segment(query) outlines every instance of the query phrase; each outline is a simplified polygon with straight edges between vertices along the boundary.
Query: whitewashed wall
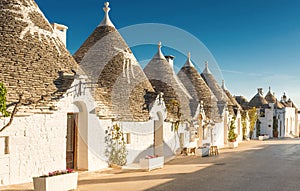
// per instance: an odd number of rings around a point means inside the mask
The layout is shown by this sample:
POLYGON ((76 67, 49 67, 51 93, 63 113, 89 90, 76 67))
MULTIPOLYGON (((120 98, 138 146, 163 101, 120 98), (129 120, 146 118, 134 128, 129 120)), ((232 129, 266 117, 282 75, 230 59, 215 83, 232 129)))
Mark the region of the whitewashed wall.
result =
POLYGON ((223 148, 221 147, 224 147, 224 123, 222 122, 220 123, 216 123, 214 128, 213 129, 213 145, 223 148))
MULTIPOLYGON (((25 117, 15 117, 13 123, 6 129, 2 132, 0 136, 9 136, 9 153, 5 156, 9 158, 9 174, 4 177, 0 177, 0 183, 4 185, 20 183, 32 181, 32 177, 44 174, 56 170, 66 168, 66 147, 61 146, 66 144, 67 111, 63 107, 68 102, 68 98, 62 99, 58 105, 59 110, 52 114, 37 114, 25 117)), ((9 118, 0 121, 2 125, 8 122, 9 118)), ((1 164, 4 161, 0 161, 1 164)))
MULTIPOLYGON (((113 125, 112 120, 99 119, 96 115, 94 101, 89 90, 84 87, 78 88, 79 80, 84 84, 85 79, 76 79, 67 93, 64 98, 57 103, 58 110, 51 114, 37 114, 25 117, 16 117, 11 125, 5 131, 0 134, 0 137, 9 136, 9 154, 0 153, 0 185, 16 184, 18 183, 31 182, 33 176, 37 176, 57 170, 61 170, 66 168, 66 146, 67 118, 68 113, 78 113, 78 131, 77 156, 77 161, 78 169, 89 170, 98 170, 108 166, 106 158, 104 154, 105 150, 105 132, 109 126, 113 125)), ((125 133, 130 133, 130 144, 126 144, 129 152, 127 160, 128 164, 137 162, 148 154, 153 154, 154 133, 154 121, 158 119, 158 111, 162 114, 164 120, 167 114, 164 102, 157 99, 151 107, 151 119, 147 122, 119 122, 125 133)), ((180 149, 180 133, 184 134, 184 145, 189 144, 189 133, 186 124, 181 124, 178 131, 174 131, 171 123, 163 122, 164 154, 166 158, 170 157, 177 153, 180 149)), ((0 119, 1 126, 7 123, 9 118, 5 119, 0 119)))
POLYGON ((284 116, 285 132, 285 136, 287 137, 292 135, 296 135, 297 129, 296 131, 295 122, 295 108, 290 107, 286 107, 285 110, 284 116))
POLYGON ((265 109, 265 117, 259 117, 260 123, 261 121, 260 128, 260 134, 263 135, 261 134, 266 134, 270 136, 271 137, 273 137, 273 112, 274 114, 273 109, 273 107, 269 108, 271 109, 265 109))

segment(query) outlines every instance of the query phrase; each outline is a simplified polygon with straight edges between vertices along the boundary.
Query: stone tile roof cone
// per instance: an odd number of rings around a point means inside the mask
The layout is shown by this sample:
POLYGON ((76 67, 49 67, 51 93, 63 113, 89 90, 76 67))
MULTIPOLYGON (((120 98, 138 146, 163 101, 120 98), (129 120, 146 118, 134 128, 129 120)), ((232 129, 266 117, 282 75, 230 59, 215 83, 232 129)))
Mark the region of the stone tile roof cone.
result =
POLYGON ((227 97, 225 93, 219 85, 215 78, 209 69, 207 60, 205 63, 205 68, 201 74, 202 77, 208 86, 212 91, 217 98, 219 102, 222 102, 226 103, 227 99, 227 97))
POLYGON ((262 88, 258 88, 258 91, 256 95, 250 100, 248 106, 249 104, 250 109, 252 107, 261 108, 265 107, 269 107, 268 104, 267 100, 263 97, 263 95, 262 88))
MULTIPOLYGON (((231 101, 223 90, 219 85, 215 78, 209 69, 207 60, 205 63, 205 68, 201 74, 202 77, 205 81, 208 86, 217 98, 218 102, 219 111, 220 115, 223 115, 223 113, 227 105, 233 105, 231 102, 231 101)), ((233 110, 229 108, 230 110, 228 111, 232 114, 233 114, 233 110)))
POLYGON ((205 115, 207 118, 215 122, 217 122, 221 121, 220 114, 219 116, 217 104, 217 99, 205 82, 193 64, 190 57, 190 53, 189 52, 186 62, 177 74, 179 78, 192 97, 189 104, 191 112, 194 117, 197 112, 197 108, 200 103, 202 102, 202 108, 204 109, 205 115))
POLYGON ((174 106, 175 102, 179 103, 180 107, 180 111, 182 114, 182 119, 191 119, 191 114, 189 108, 189 100, 191 97, 186 89, 175 73, 173 69, 167 61, 161 51, 161 44, 159 41, 158 46, 158 50, 151 60, 144 69, 146 75, 150 81, 156 92, 164 92, 164 99, 166 103, 167 109, 168 109, 167 120, 171 121, 175 121, 179 118, 177 114, 176 108, 174 106))
POLYGON ((149 118, 149 104, 152 100, 154 91, 150 83, 132 52, 120 34, 110 21, 108 15, 109 8, 106 2, 104 10, 105 14, 103 20, 81 46, 73 56, 89 79, 90 83, 95 84, 96 87, 93 93, 94 98, 97 103, 96 112, 100 117, 109 119, 113 118, 124 121, 147 121, 149 118))
MULTIPOLYGON (((34 0, 0 0, 0 24, 1 28, 0 43, 0 82, 3 82, 7 89, 7 105, 15 102, 19 99, 18 94, 23 94, 22 100, 29 104, 30 110, 28 112, 45 112, 55 109, 55 101, 60 99, 70 86, 74 79, 74 75, 78 66, 68 51, 59 37, 54 31, 52 27, 34 0)), ((19 112, 21 112, 21 107, 19 112)))
POLYGON ((243 96, 236 96, 234 97, 235 99, 239 104, 242 108, 242 109, 247 110, 249 109, 249 101, 243 96))
POLYGON ((242 108, 240 104, 239 104, 235 98, 226 87, 225 82, 225 80, 222 80, 222 88, 226 95, 227 95, 228 99, 227 101, 228 105, 229 112, 233 112, 236 113, 237 109, 240 110, 242 110, 242 108))
POLYGON ((269 103, 273 103, 276 108, 281 109, 284 107, 277 99, 275 96, 275 93, 271 93, 271 87, 269 87, 269 90, 265 97, 266 101, 269 103))

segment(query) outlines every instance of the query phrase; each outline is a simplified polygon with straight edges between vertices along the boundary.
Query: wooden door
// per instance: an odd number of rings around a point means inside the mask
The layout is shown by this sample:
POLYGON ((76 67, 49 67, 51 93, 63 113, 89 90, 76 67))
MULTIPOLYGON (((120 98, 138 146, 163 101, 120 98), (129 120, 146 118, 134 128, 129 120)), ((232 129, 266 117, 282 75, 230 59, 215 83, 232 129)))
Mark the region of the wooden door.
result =
POLYGON ((77 138, 76 140, 77 134, 77 123, 78 115, 74 113, 68 113, 67 116, 67 131, 66 150, 66 166, 67 168, 74 169, 76 166, 76 148, 77 138))

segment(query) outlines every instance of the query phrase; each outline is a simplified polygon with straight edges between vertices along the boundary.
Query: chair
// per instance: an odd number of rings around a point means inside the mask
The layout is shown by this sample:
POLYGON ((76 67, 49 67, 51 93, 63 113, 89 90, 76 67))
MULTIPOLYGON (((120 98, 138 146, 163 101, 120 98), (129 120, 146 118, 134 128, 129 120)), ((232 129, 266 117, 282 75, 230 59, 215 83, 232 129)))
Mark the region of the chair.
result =
POLYGON ((218 155, 219 154, 218 147, 216 146, 210 146, 210 155, 218 155))

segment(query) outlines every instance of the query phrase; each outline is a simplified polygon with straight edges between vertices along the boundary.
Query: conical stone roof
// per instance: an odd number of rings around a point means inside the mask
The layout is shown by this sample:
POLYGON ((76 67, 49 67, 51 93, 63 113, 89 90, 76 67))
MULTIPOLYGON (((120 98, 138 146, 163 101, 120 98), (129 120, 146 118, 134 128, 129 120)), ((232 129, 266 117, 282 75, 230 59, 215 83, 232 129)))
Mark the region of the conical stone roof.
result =
MULTIPOLYGON (((231 101, 230 100, 227 96, 225 92, 223 90, 219 85, 218 83, 211 72, 208 67, 208 62, 205 63, 205 68, 201 74, 202 77, 205 81, 208 86, 214 94, 218 100, 217 103, 219 110, 219 114, 222 115, 225 110, 226 106, 228 109, 228 105, 232 105, 231 101)), ((229 107, 229 111, 232 115, 233 114, 233 110, 229 107)))
POLYGON ((164 98, 168 111, 167 120, 172 121, 176 121, 180 119, 187 120, 191 119, 191 114, 189 106, 189 100, 191 97, 175 73, 173 69, 165 58, 161 51, 161 44, 159 43, 157 52, 151 60, 144 69, 146 75, 150 81, 153 87, 157 93, 161 92, 164 94, 164 98), (178 115, 178 108, 175 104, 179 104, 180 108, 179 112, 182 116, 178 115))
POLYGON ((249 105, 250 108, 254 107, 258 108, 269 107, 268 104, 268 103, 264 97, 263 96, 262 89, 260 88, 258 88, 258 93, 250 100, 248 105, 249 105))
POLYGON ((280 109, 284 107, 277 99, 274 94, 271 93, 271 89, 269 86, 269 90, 265 97, 266 101, 269 103, 274 103, 274 106, 279 109, 280 109))
POLYGON ((201 102, 202 100, 205 114, 207 118, 212 120, 216 122, 221 120, 219 115, 218 113, 217 100, 215 96, 211 91, 197 70, 192 63, 190 59, 190 53, 186 62, 183 66, 178 73, 178 76, 181 81, 192 97, 192 100, 190 100, 190 107, 192 115, 193 116, 195 115, 198 106, 201 102))
POLYGON ((240 105, 232 95, 229 90, 225 87, 225 82, 226 81, 222 80, 222 88, 225 93, 230 101, 226 102, 228 103, 228 108, 230 113, 232 114, 236 113, 237 110, 242 110, 242 107, 240 105))
POLYGON ((234 97, 235 99, 239 104, 242 108, 244 110, 248 110, 249 108, 249 101, 243 96, 236 96, 234 97))
POLYGON ((110 20, 108 14, 109 8, 106 2, 104 8, 105 14, 104 19, 87 39, 73 56, 89 79, 91 83, 95 85, 95 88, 93 94, 97 104, 96 113, 103 118, 114 118, 123 121, 145 121, 149 119, 149 112, 148 108, 150 100, 152 94, 147 92, 154 92, 153 88, 144 73, 141 67, 132 53, 130 49, 110 20))
MULTIPOLYGON (((32 113, 44 112, 55 109, 55 101, 60 99, 73 82, 74 72, 77 68, 77 64, 66 49, 63 43, 56 34, 50 24, 41 11, 36 3, 32 0, 0 0, 0 25, 1 29, 0 42, 0 82, 3 82, 7 89, 7 101, 9 106, 19 100, 19 94, 23 94, 21 102, 28 109, 27 112, 34 112, 32 113)), ((21 112, 21 107, 19 111, 21 112)))
POLYGON ((228 97, 219 85, 213 75, 210 71, 208 67, 208 63, 206 61, 205 66, 205 68, 201 74, 202 78, 203 78, 208 86, 212 91, 218 100, 218 102, 226 103, 228 101, 228 97))

